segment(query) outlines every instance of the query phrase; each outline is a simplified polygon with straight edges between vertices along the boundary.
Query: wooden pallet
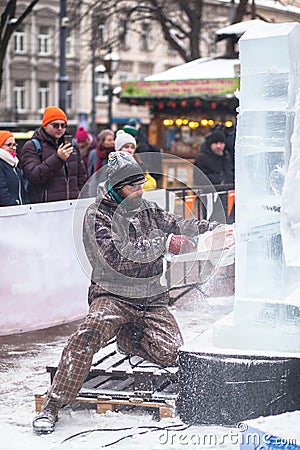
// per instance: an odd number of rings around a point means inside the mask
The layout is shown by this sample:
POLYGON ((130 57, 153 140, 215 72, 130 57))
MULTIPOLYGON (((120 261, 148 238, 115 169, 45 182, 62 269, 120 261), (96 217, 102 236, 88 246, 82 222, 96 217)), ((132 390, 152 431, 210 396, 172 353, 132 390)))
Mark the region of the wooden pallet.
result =
MULTIPOLYGON (((130 409, 137 408, 147 410, 154 410, 158 413, 159 421, 163 418, 171 418, 175 417, 175 400, 163 400, 149 401, 145 399, 137 397, 129 397, 126 399, 119 399, 106 395, 101 395, 96 398, 85 397, 83 393, 76 398, 76 403, 82 406, 95 406, 97 413, 102 414, 108 411, 117 411, 125 409, 123 408, 130 409)), ((37 412, 41 411, 47 395, 41 395, 35 394, 35 406, 37 412)))
MULTIPOLYGON (((107 411, 115 411, 125 409, 132 409, 137 408, 155 411, 160 419, 167 417, 174 417, 175 413, 175 408, 178 390, 177 379, 177 367, 163 368, 152 363, 135 356, 130 358, 126 355, 120 354, 116 349, 115 342, 112 341, 95 356, 93 365, 76 401, 81 406, 90 406, 95 407, 98 413, 103 413, 107 411)), ((45 399, 45 395, 35 395, 36 411, 41 411, 45 399)), ((47 367, 47 370, 50 374, 51 384, 57 368, 55 367, 47 367)))

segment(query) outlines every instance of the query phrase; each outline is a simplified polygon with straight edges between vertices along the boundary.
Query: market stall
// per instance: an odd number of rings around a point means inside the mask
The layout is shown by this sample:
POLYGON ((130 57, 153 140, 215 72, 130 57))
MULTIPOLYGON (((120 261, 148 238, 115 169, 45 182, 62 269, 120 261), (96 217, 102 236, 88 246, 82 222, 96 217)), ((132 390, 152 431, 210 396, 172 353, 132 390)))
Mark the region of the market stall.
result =
MULTIPOLYGON (((169 69, 163 72, 149 76, 140 81, 126 82, 122 83, 121 101, 134 105, 144 105, 149 106, 152 116, 149 128, 149 141, 158 144, 165 153, 178 156, 193 163, 195 157, 198 153, 205 135, 217 126, 223 126, 229 133, 234 131, 238 101, 236 93, 239 88, 239 76, 240 64, 238 59, 230 58, 201 58, 169 69)), ((191 179, 191 174, 187 174, 187 179, 191 179)))

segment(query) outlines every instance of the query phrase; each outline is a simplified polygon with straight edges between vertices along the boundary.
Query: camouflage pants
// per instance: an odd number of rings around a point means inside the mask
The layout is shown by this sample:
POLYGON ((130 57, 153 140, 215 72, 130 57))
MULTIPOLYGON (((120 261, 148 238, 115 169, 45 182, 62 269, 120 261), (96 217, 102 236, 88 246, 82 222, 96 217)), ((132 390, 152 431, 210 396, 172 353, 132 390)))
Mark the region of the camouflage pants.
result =
POLYGON ((117 344, 121 349, 139 356, 163 366, 175 365, 178 349, 183 343, 180 331, 176 321, 167 307, 153 307, 146 312, 144 320, 145 327, 139 344, 133 350, 132 341, 132 335, 135 330, 139 329, 144 313, 110 297, 101 297, 94 300, 91 305, 86 319, 69 339, 64 349, 51 387, 47 396, 57 399, 59 406, 67 405, 74 401, 90 370, 94 354, 107 344, 111 339, 117 336, 117 344))

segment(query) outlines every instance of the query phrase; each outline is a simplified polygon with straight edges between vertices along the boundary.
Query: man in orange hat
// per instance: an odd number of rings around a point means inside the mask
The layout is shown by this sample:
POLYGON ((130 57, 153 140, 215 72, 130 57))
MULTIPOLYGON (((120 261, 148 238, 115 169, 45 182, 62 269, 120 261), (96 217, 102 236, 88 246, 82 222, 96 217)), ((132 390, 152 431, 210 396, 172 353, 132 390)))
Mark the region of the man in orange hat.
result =
POLYGON ((44 112, 42 122, 42 126, 34 132, 32 139, 26 142, 23 147, 21 155, 21 163, 25 176, 28 181, 28 193, 32 203, 64 200, 77 198, 87 179, 86 169, 81 158, 80 152, 76 152, 66 134, 67 124, 67 116, 63 110, 55 106, 47 106, 44 112))

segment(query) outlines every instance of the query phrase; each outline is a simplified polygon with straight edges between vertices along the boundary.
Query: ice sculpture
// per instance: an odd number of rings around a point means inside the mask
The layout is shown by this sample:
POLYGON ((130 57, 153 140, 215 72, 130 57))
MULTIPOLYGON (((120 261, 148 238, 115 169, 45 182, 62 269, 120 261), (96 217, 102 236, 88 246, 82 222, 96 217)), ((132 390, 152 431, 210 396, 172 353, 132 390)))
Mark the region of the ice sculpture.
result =
POLYGON ((237 125, 236 152, 236 298, 233 315, 216 324, 213 331, 213 342, 215 346, 254 350, 263 350, 300 352, 300 179, 300 124, 300 98, 300 25, 296 23, 254 25, 240 40, 241 80, 240 103, 237 125))
POLYGON ((300 202, 297 198, 300 194, 299 128, 300 46, 300 25, 296 23, 254 25, 243 36, 240 41, 241 77, 240 104, 237 123, 236 154, 236 258, 235 303, 233 313, 214 324, 212 328, 181 348, 179 354, 179 368, 180 390, 177 402, 178 413, 184 422, 195 424, 243 424, 244 420, 300 409, 300 252, 300 202))

